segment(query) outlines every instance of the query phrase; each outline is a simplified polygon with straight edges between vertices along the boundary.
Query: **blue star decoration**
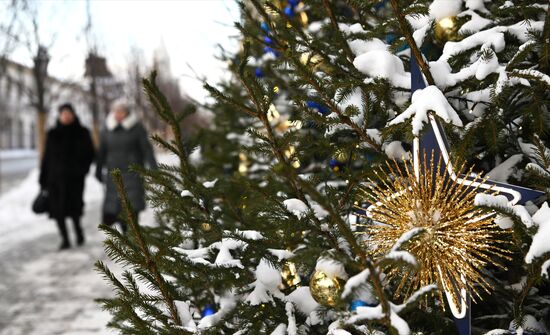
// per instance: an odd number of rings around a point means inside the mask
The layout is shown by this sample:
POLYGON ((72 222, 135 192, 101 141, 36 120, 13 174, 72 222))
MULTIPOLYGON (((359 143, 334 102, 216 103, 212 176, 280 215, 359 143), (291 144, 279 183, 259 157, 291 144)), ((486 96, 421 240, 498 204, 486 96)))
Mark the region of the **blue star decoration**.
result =
MULTIPOLYGON (((519 186, 488 180, 481 182, 475 181, 473 177, 455 174, 450 158, 449 151, 449 145, 442 127, 437 118, 430 114, 428 117, 429 121, 429 126, 421 138, 415 138, 413 145, 413 163, 417 168, 425 163, 429 166, 432 159, 436 162, 442 161, 447 167, 447 173, 454 180, 476 188, 481 191, 489 189, 496 191, 500 194, 506 196, 510 204, 514 205, 518 204, 523 205, 528 201, 532 201, 545 195, 543 192, 519 186), (432 152, 434 155, 420 155, 421 152, 432 152)), ((471 299, 465 291, 461 291, 461 306, 455 306, 448 292, 446 292, 448 302, 460 335, 471 335, 471 299)), ((414 57, 411 57, 411 94, 418 90, 426 87, 421 71, 414 57)))

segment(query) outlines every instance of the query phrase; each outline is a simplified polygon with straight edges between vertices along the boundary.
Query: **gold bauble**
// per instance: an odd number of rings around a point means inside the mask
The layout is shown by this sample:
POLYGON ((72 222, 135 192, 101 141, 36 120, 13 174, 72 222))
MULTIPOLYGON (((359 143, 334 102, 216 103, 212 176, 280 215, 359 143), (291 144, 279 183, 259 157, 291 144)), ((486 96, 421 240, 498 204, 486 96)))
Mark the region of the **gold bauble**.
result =
POLYGON ((305 52, 300 55, 300 62, 304 65, 310 67, 315 71, 321 71, 330 74, 332 71, 331 67, 327 65, 323 57, 318 54, 313 54, 309 52, 305 52))
POLYGON ((342 163, 347 163, 350 157, 350 156, 348 151, 344 149, 338 149, 335 153, 334 159, 335 158, 338 162, 342 163))
POLYGON ((345 283, 345 280, 335 276, 330 276, 325 272, 321 270, 317 270, 312 276, 310 282, 310 292, 313 298, 320 304, 326 307, 333 307, 337 305, 341 300, 341 295, 343 291, 345 283))
POLYGON ((457 41, 461 38, 458 33, 459 28, 458 21, 456 16, 449 16, 451 17, 446 17, 438 21, 435 26, 434 32, 434 36, 437 44, 442 45, 449 41, 457 41))
MULTIPOLYGON (((380 180, 379 182, 370 181, 369 189, 365 189, 366 200, 373 205, 365 209, 368 218, 378 224, 365 225, 368 240, 367 248, 374 260, 383 260, 404 234, 416 228, 417 233, 400 246, 401 250, 410 252, 415 258, 419 268, 408 268, 396 263, 388 263, 385 271, 388 279, 397 283, 396 297, 403 295, 409 297, 420 288, 435 283, 438 287, 438 295, 444 309, 443 296, 446 289, 449 293, 455 306, 460 306, 459 292, 466 289, 474 301, 480 297, 480 289, 488 292, 493 287, 485 278, 483 271, 487 265, 503 267, 499 264, 498 259, 509 259, 506 239, 508 233, 498 228, 493 221, 494 214, 475 206, 474 197, 481 192, 478 186, 470 186, 469 182, 452 179, 447 172, 454 166, 457 175, 471 175, 472 169, 465 169, 464 163, 448 165, 440 161, 435 161, 432 151, 432 160, 427 164, 426 153, 417 175, 412 160, 402 167, 396 162, 386 164, 388 168, 376 173, 380 180)), ((485 181, 478 176, 471 181, 480 184, 485 181)))
POLYGON ((281 274, 282 280, 281 284, 279 287, 281 291, 287 291, 291 290, 300 284, 301 280, 296 268, 295 264, 292 262, 286 262, 283 266, 281 270, 281 274))
POLYGON ((210 231, 212 227, 210 223, 209 223, 206 222, 201 224, 201 229, 206 232, 210 231))

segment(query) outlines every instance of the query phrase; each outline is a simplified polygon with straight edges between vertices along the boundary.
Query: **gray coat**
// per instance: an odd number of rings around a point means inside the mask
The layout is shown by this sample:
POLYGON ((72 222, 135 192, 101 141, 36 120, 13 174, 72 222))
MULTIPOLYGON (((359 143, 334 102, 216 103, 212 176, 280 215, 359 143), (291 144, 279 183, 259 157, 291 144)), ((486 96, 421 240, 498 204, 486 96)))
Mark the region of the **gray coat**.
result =
POLYGON ((141 177, 136 173, 129 171, 130 167, 135 164, 141 166, 152 168, 156 168, 156 162, 151 144, 150 143, 145 129, 132 112, 124 120, 121 124, 118 125, 111 114, 107 117, 106 127, 102 130, 100 137, 100 146, 98 154, 96 176, 106 184, 106 192, 103 207, 103 214, 118 215, 122 210, 116 187, 110 174, 107 174, 114 169, 120 169, 122 177, 128 197, 133 209, 138 212, 145 208, 145 193, 141 177))

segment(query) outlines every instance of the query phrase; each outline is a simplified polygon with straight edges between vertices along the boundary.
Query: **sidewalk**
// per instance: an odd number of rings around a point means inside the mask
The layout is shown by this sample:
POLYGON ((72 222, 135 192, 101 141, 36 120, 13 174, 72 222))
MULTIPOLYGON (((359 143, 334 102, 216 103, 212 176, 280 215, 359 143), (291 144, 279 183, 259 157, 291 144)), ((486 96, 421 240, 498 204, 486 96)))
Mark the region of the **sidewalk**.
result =
POLYGON ((118 273, 120 269, 107 260, 103 250, 102 242, 104 235, 96 228, 99 222, 102 190, 101 185, 92 178, 88 178, 85 192, 86 212, 82 219, 87 241, 85 246, 61 252, 56 251, 60 242, 55 223, 44 216, 37 216, 30 211, 30 203, 39 190, 36 181, 36 172, 32 172, 19 186, 0 197, 0 335, 52 335, 57 334, 70 335, 107 334, 111 333, 105 326, 111 317, 94 302, 95 298, 112 296, 112 291, 108 284, 93 268, 94 261, 100 259, 107 263, 114 272, 118 273))

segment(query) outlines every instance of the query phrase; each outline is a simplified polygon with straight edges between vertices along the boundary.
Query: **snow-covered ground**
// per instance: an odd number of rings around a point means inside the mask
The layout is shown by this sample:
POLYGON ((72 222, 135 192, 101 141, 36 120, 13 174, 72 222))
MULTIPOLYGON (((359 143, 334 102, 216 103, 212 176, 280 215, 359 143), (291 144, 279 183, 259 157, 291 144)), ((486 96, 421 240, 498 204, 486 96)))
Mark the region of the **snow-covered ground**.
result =
MULTIPOLYGON (((87 241, 83 247, 69 249, 61 252, 57 251, 60 240, 55 222, 44 215, 35 215, 31 210, 31 203, 39 191, 37 170, 33 170, 20 184, 0 196, 0 335, 48 335, 52 334, 75 335, 108 334, 112 332, 105 327, 111 315, 101 309, 94 299, 111 296, 112 292, 107 282, 95 271, 93 266, 96 260, 103 260, 116 274, 120 273, 120 268, 108 260, 103 250, 102 241, 105 235, 98 230, 103 192, 103 187, 90 174, 86 181, 85 198, 86 205, 83 223, 87 241)), ((151 224, 153 218, 150 209, 140 216, 143 224, 151 224)), ((67 222, 73 240, 72 223, 67 222)))
POLYGON ((38 164, 38 153, 34 150, 0 150, 0 196, 19 184, 31 170, 36 168, 38 164))
MULTIPOLYGON (((55 223, 44 215, 36 216, 30 209, 32 200, 38 192, 37 171, 34 170, 16 187, 0 196, 0 335, 39 334, 107 334, 106 324, 110 316, 93 301, 97 298, 110 296, 112 294, 108 285, 93 269, 94 262, 99 259, 106 261, 102 245, 103 235, 98 229, 102 196, 102 186, 90 176, 87 180, 85 194, 86 212, 82 220, 88 242, 85 246, 61 252, 56 251, 60 241, 55 223)), ((118 268, 107 261, 113 269, 118 268)))

